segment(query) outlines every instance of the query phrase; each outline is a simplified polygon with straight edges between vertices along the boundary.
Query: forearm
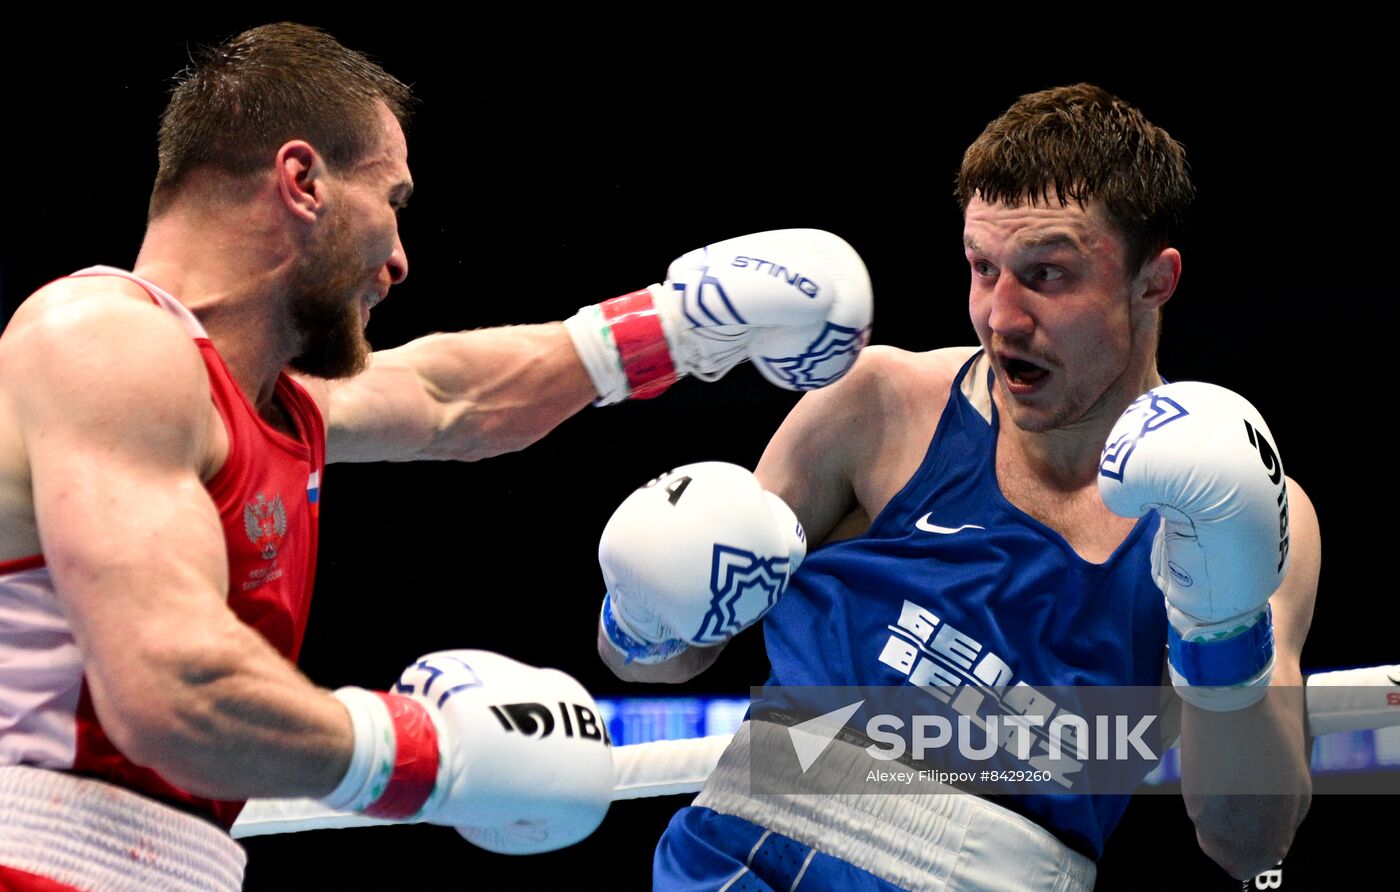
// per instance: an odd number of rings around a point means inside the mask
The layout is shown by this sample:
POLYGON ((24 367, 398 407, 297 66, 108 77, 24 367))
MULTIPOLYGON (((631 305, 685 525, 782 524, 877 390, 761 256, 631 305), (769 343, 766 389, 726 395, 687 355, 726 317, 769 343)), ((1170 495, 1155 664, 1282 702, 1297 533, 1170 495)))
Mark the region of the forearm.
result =
POLYGON ((327 692, 316 688, 254 631, 232 619, 226 627, 168 645, 157 654, 147 652, 140 684, 132 684, 129 667, 115 670, 126 675, 125 683, 112 672, 93 666, 89 673, 97 714, 118 748, 135 762, 155 770, 172 783, 197 795, 234 800, 262 796, 324 796, 332 791, 348 769, 353 745, 351 723, 344 707, 327 692))
POLYGON ((1181 747, 1183 795, 1203 851, 1234 877, 1245 880, 1276 864, 1284 856, 1310 804, 1311 790, 1305 733, 1303 688, 1300 684, 1275 685, 1263 700, 1247 709, 1215 713, 1183 703, 1181 747))
POLYGON ((425 336, 396 349, 375 353, 369 371, 331 390, 329 453, 333 461, 418 460, 477 460, 526 448, 592 402, 598 395, 561 323, 503 327, 425 336))
POLYGON ((442 423, 420 458, 472 460, 520 450, 542 438, 562 422, 589 404, 597 395, 561 324, 508 327, 423 338, 419 351, 434 395, 444 408, 442 423))

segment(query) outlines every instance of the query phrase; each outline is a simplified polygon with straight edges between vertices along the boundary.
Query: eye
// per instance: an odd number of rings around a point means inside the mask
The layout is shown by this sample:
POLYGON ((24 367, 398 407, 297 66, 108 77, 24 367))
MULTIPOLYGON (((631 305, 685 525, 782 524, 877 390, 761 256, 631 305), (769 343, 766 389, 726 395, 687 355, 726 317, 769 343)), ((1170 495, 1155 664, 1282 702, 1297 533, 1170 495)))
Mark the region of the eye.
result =
POLYGON ((396 215, 401 217, 403 213, 407 208, 412 192, 412 187, 404 184, 399 184, 393 188, 387 197, 388 204, 394 211, 396 215))
POLYGON ((1056 266, 1044 265, 1038 265, 1033 269, 1032 276, 1033 280, 1039 283, 1049 283, 1056 282, 1062 279, 1065 274, 1064 270, 1056 266))
POLYGON ((984 277, 990 277, 995 275, 997 269, 988 261, 980 259, 975 259, 970 262, 972 270, 976 275, 984 277))

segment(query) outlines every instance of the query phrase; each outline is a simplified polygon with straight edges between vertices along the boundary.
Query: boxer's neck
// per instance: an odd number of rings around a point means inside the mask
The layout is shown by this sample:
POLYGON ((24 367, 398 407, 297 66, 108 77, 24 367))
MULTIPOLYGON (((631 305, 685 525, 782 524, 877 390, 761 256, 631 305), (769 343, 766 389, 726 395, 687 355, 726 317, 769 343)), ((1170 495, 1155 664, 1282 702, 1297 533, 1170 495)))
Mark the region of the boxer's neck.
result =
POLYGON ((281 220, 272 213, 267 203, 254 201, 213 208, 191 201, 178 203, 150 223, 133 272, 171 293, 197 316, 249 401, 262 413, 271 407, 276 379, 299 349, 287 310, 287 283, 296 259, 296 249, 281 220))
POLYGON ((1002 420, 998 440, 998 463, 1039 481, 1045 489, 1068 492, 1096 486, 1099 464, 1106 439, 1114 424, 1134 399, 1162 382, 1153 357, 1145 357, 1132 365, 1084 415, 1069 424, 1047 430, 1033 431, 1023 430, 1012 423, 1003 403, 1004 396, 994 387, 993 396, 1002 420))

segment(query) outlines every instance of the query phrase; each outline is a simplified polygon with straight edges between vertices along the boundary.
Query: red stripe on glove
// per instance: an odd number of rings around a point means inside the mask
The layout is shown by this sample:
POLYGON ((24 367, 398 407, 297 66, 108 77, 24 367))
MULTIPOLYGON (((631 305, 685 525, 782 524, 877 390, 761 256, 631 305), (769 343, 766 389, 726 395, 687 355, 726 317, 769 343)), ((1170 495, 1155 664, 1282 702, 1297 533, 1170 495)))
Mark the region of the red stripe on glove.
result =
POLYGON ((646 399, 658 396, 676 380, 677 376, 666 339, 649 290, 644 289, 603 302, 599 306, 604 318, 608 321, 631 392, 631 399, 646 399))
POLYGON ((396 744, 394 769, 383 793, 364 813, 372 817, 395 820, 404 820, 417 815, 427 801, 435 786, 439 768, 438 734, 425 706, 412 698, 380 692, 375 692, 385 703, 392 720, 396 744))

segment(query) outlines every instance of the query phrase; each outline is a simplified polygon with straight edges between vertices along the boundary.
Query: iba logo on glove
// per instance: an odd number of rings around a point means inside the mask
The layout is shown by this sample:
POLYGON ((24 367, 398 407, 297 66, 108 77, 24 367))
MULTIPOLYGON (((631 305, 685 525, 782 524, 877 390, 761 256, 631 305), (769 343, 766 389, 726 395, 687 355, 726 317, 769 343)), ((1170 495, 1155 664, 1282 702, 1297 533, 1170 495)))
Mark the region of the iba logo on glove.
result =
POLYGON ((606 726, 591 708, 578 704, 569 704, 561 701, 557 704, 559 720, 556 724, 555 713, 546 705, 534 702, 493 705, 488 707, 506 732, 519 733, 529 738, 543 739, 554 733, 557 725, 561 728, 563 736, 601 741, 606 747, 612 745, 606 726))

